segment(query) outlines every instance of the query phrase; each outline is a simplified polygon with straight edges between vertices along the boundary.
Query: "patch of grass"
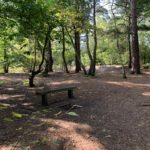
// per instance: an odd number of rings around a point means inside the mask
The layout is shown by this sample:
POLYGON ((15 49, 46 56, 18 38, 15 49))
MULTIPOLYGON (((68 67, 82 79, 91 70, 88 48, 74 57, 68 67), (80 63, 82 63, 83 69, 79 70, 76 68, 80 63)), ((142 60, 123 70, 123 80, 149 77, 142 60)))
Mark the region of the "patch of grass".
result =
POLYGON ((144 64, 143 67, 145 69, 149 69, 150 68, 150 64, 144 64))
POLYGON ((0 68, 0 73, 4 73, 3 67, 1 65, 0 68))
POLYGON ((22 83, 24 86, 28 86, 29 84, 29 80, 28 79, 24 79, 23 81, 22 79, 22 83))
POLYGON ((0 80, 0 85, 6 84, 5 83, 5 81, 4 80, 0 80))
POLYGON ((3 110, 8 108, 8 106, 3 105, 5 104, 0 104, 0 110, 3 110))
POLYGON ((22 67, 17 67, 19 66, 15 67, 17 66, 13 67, 10 67, 9 70, 10 73, 20 73, 24 72, 24 68, 22 67))

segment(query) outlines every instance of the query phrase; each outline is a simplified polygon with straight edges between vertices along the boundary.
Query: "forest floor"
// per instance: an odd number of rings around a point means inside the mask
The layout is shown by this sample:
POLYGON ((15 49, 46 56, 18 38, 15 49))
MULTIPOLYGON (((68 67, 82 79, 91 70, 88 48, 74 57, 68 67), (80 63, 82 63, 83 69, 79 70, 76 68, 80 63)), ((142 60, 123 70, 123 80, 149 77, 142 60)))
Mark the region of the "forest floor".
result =
MULTIPOLYGON (((35 82, 37 86, 36 88, 29 88, 27 85, 28 74, 1 74, 0 77, 0 150, 149 150, 150 146, 150 71, 146 71, 140 75, 131 75, 127 72, 127 79, 122 79, 120 68, 112 67, 103 67, 98 68, 96 77, 87 77, 82 74, 65 74, 60 72, 54 73, 50 73, 48 77, 36 77, 35 82), (74 92, 75 99, 71 100, 73 104, 70 108, 64 108, 54 107, 58 105, 53 104, 45 107, 41 105, 41 97, 36 95, 34 92, 43 86, 51 88, 70 86, 76 86, 77 88, 74 92)), ((65 92, 48 95, 50 101, 68 101, 66 92, 65 92)))

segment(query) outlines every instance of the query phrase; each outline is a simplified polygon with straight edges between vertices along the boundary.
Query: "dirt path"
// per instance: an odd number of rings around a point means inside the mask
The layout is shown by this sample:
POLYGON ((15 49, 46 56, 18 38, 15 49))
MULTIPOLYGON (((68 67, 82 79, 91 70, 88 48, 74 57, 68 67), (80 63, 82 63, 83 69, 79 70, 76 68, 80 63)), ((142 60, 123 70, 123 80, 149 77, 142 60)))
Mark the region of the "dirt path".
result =
MULTIPOLYGON (((121 78, 120 71, 118 68, 114 70, 109 71, 105 68, 101 69, 95 78, 85 77, 80 74, 74 74, 68 75, 61 73, 52 73, 49 77, 45 78, 37 77, 35 82, 40 86, 44 84, 50 88, 61 87, 70 85, 74 85, 79 88, 75 92, 75 98, 72 103, 83 107, 69 110, 60 108, 54 108, 50 106, 46 107, 42 107, 41 105, 40 97, 36 96, 34 88, 27 88, 26 83, 27 75, 23 74, 16 74, 0 75, 0 150, 6 150, 13 149, 20 150, 28 149, 36 150, 34 149, 53 150, 129 150, 149 150, 150 146, 150 72, 137 76, 128 74, 128 78, 125 80, 121 78), (68 112, 73 112, 75 115, 69 115, 68 112)), ((67 100, 66 93, 58 93, 51 96, 51 100, 67 100)))

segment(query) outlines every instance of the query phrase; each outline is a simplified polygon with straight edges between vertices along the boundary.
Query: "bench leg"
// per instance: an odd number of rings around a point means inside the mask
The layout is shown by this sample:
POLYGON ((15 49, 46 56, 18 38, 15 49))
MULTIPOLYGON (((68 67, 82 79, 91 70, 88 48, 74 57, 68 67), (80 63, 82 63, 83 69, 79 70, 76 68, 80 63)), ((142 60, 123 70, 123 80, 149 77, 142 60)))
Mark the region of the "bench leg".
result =
POLYGON ((68 98, 73 98, 74 97, 73 94, 73 90, 70 90, 69 88, 68 93, 68 98))
POLYGON ((47 95, 42 95, 42 105, 47 106, 48 106, 48 104, 47 95))

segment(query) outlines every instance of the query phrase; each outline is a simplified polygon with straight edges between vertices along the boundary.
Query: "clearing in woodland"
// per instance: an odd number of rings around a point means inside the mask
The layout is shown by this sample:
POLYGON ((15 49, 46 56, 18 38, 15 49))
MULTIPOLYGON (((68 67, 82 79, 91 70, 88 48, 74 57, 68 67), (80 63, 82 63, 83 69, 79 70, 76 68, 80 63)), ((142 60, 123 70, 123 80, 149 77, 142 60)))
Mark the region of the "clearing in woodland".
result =
MULTIPOLYGON (((150 72, 148 71, 140 75, 133 75, 127 74, 128 78, 126 79, 122 79, 119 69, 109 69, 105 68, 100 70, 95 77, 86 77, 81 74, 50 73, 48 77, 41 77, 39 76, 35 78, 36 88, 29 88, 27 85, 28 74, 1 74, 0 77, 0 149, 3 150, 39 150, 116 150, 149 150, 150 146, 150 83, 150 72), (35 91, 41 86, 45 86, 50 89, 59 87, 70 86, 75 86, 78 88, 74 92, 75 97, 72 101, 72 107, 55 107, 55 104, 47 106, 48 107, 41 106, 41 97, 35 94, 35 91)), ((57 93, 50 95, 48 95, 49 101, 59 101, 68 100, 66 92, 61 93, 57 93)))

